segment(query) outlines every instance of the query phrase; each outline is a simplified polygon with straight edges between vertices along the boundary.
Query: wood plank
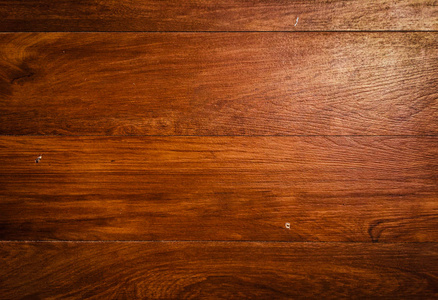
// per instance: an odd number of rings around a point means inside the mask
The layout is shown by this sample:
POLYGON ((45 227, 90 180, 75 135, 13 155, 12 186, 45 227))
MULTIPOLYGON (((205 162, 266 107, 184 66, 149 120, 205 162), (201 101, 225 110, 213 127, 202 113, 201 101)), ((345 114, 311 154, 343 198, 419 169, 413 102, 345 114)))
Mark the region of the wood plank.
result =
POLYGON ((202 0, 177 1, 171 0, 80 1, 66 0, 59 1, 37 0, 17 1, 3 0, 0 4, 0 31, 218 31, 293 31, 364 30, 438 30, 438 5, 433 0, 371 0, 367 1, 357 0, 329 0, 306 1, 298 0, 293 1, 261 0, 252 1, 242 0, 218 0, 214 1, 202 0))
POLYGON ((0 134, 125 135, 348 135, 438 135, 438 33, 166 33, 68 33, 36 34, 0 34, 0 69, 0 134))
POLYGON ((0 249, 2 264, 0 271, 0 288, 5 299, 53 299, 195 299, 338 299, 342 298, 421 299, 433 299, 438 297, 438 245, 434 243, 407 244, 333 243, 222 243, 214 242, 102 243, 9 243, 1 242, 0 249))
POLYGON ((7 240, 220 240, 419 242, 438 242, 438 137, 0 137, 0 239, 7 240), (40 164, 34 160, 43 153, 40 164))

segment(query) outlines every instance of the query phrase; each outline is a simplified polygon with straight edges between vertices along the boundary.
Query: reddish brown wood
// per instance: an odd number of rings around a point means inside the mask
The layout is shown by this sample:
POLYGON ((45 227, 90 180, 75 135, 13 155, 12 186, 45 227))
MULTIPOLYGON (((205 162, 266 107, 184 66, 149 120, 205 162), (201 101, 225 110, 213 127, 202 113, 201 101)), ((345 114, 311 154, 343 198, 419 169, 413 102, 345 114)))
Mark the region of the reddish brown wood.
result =
POLYGON ((0 179, 0 238, 8 240, 259 240, 305 241, 438 242, 438 187, 437 182, 438 160, 438 137, 127 137, 1 137, 0 142, 0 164, 2 169, 0 179), (43 153, 40 163, 34 160, 43 153), (290 229, 285 228, 285 223, 291 223, 290 229))
POLYGON ((198 0, 50 1, 44 0, 0 1, 0 299, 438 299, 438 10, 436 1, 399 0, 291 0, 198 0), (19 31, 48 31, 52 33, 24 33, 19 31))
POLYGON ((245 0, 192 0, 184 1, 166 0, 82 1, 64 0, 58 1, 38 0, 14 1, 2 0, 0 4, 0 31, 212 31, 216 30, 235 31, 270 31, 274 30, 289 31, 306 31, 355 30, 438 30, 438 6, 434 0, 367 0, 320 0, 312 1, 296 0, 292 1, 262 0, 249 1, 245 0))
POLYGON ((291 135, 301 134, 332 135, 356 134, 379 135, 422 135, 438 133, 438 33, 206 33, 202 34, 168 33, 129 34, 125 33, 86 33, 50 34, 0 34, 0 79, 0 134, 131 135, 291 135))
POLYGON ((0 272, 0 287, 3 297, 9 299, 46 299, 51 298, 74 299, 191 299, 195 298, 222 299, 314 299, 365 298, 404 299, 433 299, 438 297, 438 248, 436 243, 405 244, 303 243, 221 243, 214 242, 190 243, 9 243, 2 242, 0 246, 2 265, 0 272))

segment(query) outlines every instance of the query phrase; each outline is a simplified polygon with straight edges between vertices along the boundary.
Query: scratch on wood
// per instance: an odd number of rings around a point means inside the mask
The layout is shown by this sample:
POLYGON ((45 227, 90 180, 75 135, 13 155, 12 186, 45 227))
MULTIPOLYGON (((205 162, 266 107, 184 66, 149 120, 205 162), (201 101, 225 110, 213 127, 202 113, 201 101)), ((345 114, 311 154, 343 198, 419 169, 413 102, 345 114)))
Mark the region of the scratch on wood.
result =
POLYGON ((383 229, 377 231, 376 228, 381 224, 385 222, 387 220, 375 220, 377 221, 372 222, 369 227, 368 229, 368 233, 370 237, 372 242, 374 243, 378 242, 383 229), (374 232, 375 231, 377 232, 374 232))
POLYGON ((32 71, 31 73, 21 76, 13 78, 10 82, 12 84, 16 83, 16 82, 26 78, 29 78, 33 76, 34 74, 32 71))

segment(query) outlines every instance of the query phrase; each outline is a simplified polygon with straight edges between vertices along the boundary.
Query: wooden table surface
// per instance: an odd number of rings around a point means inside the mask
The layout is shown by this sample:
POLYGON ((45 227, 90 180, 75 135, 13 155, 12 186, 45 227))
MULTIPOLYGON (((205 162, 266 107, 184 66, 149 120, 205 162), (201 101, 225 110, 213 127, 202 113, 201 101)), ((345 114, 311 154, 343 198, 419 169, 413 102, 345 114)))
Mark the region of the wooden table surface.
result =
POLYGON ((438 299, 438 2, 429 0, 318 0, 314 1, 244 0, 189 0, 59 1, 37 0, 22 1, 0 0, 0 299, 418 299, 438 299))

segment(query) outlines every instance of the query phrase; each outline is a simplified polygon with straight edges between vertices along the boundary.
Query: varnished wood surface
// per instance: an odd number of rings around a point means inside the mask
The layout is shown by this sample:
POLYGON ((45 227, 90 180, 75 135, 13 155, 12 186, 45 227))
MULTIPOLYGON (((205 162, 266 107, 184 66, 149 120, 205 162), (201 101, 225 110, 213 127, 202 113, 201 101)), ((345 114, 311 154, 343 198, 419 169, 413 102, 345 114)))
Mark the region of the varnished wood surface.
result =
POLYGON ((10 135, 33 134, 90 135, 328 135, 434 135, 438 133, 438 33, 151 33, 18 33, 0 35, 0 133, 10 135))
POLYGON ((338 299, 342 298, 369 299, 433 299, 438 297, 438 248, 436 243, 405 244, 333 243, 221 243, 214 242, 196 243, 59 243, 0 243, 0 254, 4 262, 0 271, 0 287, 3 299, 292 299, 338 299))
POLYGON ((277 0, 221 0, 217 1, 199 0, 178 1, 168 0, 82 1, 64 0, 60 1, 38 0, 15 1, 1 0, 0 5, 0 31, 219 31, 310 31, 355 30, 369 31, 376 30, 438 30, 438 4, 433 0, 329 0, 306 1, 302 0, 281 1, 277 0))
POLYGON ((0 212, 0 238, 8 240, 238 240, 412 242, 436 242, 438 222, 437 183, 438 161, 438 137, 360 137, 1 137, 0 142, 0 194, 2 198, 0 212), (43 157, 39 163, 34 162, 41 153, 43 157), (284 226, 290 222, 290 230, 284 226))
POLYGON ((44 0, 0 1, 0 299, 438 299, 438 6, 435 0, 320 0, 314 1, 292 0, 198 0, 50 1, 44 0))

